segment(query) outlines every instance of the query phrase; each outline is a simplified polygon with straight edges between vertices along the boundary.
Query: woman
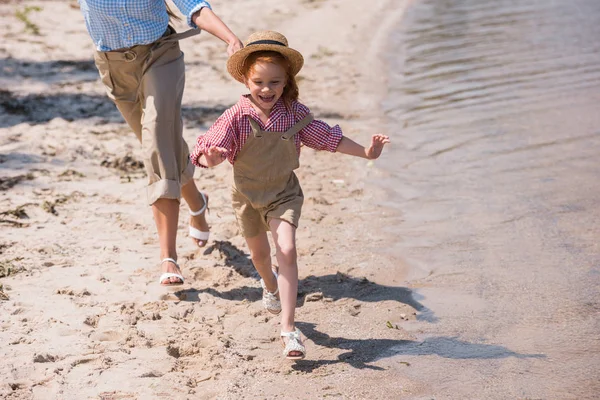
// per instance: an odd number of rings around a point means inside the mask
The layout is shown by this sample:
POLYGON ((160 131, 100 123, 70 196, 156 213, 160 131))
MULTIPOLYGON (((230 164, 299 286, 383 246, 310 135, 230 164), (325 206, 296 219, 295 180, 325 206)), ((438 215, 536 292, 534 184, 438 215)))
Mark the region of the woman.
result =
POLYGON ((229 56, 243 47, 236 35, 215 15, 207 2, 200 0, 173 0, 186 18, 188 25, 194 29, 178 34, 169 26, 169 20, 173 15, 163 0, 125 0, 117 3, 111 0, 78 0, 89 33, 96 46, 95 62, 108 95, 113 101, 142 144, 144 163, 148 177, 147 197, 152 209, 159 238, 162 275, 159 280, 162 285, 182 285, 184 280, 177 263, 176 238, 179 209, 179 201, 182 195, 189 207, 191 216, 189 233, 199 246, 205 246, 209 235, 205 214, 208 198, 197 189, 193 179, 194 166, 190 163, 188 147, 182 136, 181 103, 185 81, 183 54, 179 47, 178 40, 197 34, 202 29, 227 43, 229 56))

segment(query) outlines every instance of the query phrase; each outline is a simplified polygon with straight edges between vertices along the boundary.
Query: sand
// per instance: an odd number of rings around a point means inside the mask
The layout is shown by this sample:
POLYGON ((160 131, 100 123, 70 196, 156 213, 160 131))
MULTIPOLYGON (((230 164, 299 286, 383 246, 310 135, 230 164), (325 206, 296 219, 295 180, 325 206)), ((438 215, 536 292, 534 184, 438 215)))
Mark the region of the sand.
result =
MULTIPOLYGON (((281 398, 393 398, 419 392, 419 386, 401 375, 407 364, 395 357, 394 346, 415 339, 397 324, 416 318, 418 306, 402 283, 406 267, 384 249, 390 240, 374 228, 390 214, 378 201, 384 193, 367 184, 381 174, 375 162, 303 149, 299 174, 306 200, 298 236, 300 282, 297 315, 298 326, 307 337, 308 359, 295 363, 282 359, 278 320, 261 309, 261 288, 229 203, 230 165, 195 172, 198 187, 210 194, 211 241, 199 250, 187 236, 188 213, 184 202, 181 207, 177 249, 186 282, 177 292, 159 286, 158 240, 145 195, 145 180, 137 141, 104 93, 92 61, 93 48, 75 1, 4 1, 0 6, 3 29, 1 51, 0 187, 0 397, 10 399, 281 398)), ((284 32, 292 46, 305 54, 306 64, 299 77, 301 98, 319 118, 342 126, 345 134, 365 144, 373 133, 384 132, 386 121, 378 106, 385 92, 385 65, 378 61, 385 48, 385 36, 402 15, 404 1, 384 1, 366 7, 358 0, 240 0, 213 4, 215 10, 242 39, 258 28, 284 32)), ((191 144, 223 110, 236 102, 244 88, 227 75, 225 44, 205 33, 182 42, 187 64, 187 81, 184 99, 185 137, 191 144)))

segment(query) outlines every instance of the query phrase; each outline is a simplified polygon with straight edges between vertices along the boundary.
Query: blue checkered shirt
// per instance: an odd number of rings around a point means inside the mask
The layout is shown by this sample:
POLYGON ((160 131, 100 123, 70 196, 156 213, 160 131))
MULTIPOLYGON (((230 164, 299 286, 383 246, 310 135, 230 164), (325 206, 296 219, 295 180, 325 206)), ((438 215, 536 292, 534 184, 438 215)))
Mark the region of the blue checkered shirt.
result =
MULTIPOLYGON (((87 29, 94 43, 99 51, 110 51, 138 45, 152 43, 162 36, 167 29, 169 18, 164 0, 79 0, 80 7, 84 17, 87 29)), ((198 28, 191 19, 192 15, 203 7, 211 8, 208 2, 201 0, 172 0, 186 18, 188 25, 193 28, 198 28)))

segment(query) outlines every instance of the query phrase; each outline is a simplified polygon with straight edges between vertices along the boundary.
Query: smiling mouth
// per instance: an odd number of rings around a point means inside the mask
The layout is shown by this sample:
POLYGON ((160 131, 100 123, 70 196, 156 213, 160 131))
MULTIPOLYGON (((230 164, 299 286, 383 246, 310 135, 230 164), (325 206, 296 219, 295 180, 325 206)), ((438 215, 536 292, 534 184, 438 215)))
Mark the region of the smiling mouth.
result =
POLYGON ((274 95, 270 96, 267 96, 259 95, 260 100, 266 103, 269 103, 273 101, 275 97, 274 95))

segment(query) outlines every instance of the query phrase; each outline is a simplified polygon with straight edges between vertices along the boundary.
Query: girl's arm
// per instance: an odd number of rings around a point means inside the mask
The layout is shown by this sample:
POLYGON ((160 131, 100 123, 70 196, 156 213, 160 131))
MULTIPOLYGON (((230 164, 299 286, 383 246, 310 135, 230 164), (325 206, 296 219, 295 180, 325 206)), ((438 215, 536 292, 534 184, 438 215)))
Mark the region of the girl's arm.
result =
MULTIPOLYGON (((375 159, 379 157, 385 144, 390 142, 388 136, 379 134, 372 137, 370 148, 365 148, 352 140, 344 136, 338 125, 331 127, 323 121, 315 119, 308 125, 300 131, 300 139, 303 144, 316 150, 326 150, 332 152, 338 152, 368 159, 375 159)), ((298 102, 294 102, 294 111, 298 122, 306 117, 311 111, 306 106, 298 102)))
POLYGON ((240 50, 243 46, 242 42, 239 39, 217 15, 208 7, 204 7, 192 15, 192 21, 201 29, 220 39, 228 44, 228 55, 232 55, 235 51, 240 50))
POLYGON ((236 153, 237 143, 235 130, 233 125, 234 123, 228 110, 217 119, 204 135, 198 137, 194 149, 190 155, 190 160, 194 165, 205 168, 209 167, 213 167, 224 161, 228 156, 234 157, 236 153))
POLYGON ((379 157, 385 144, 390 143, 389 136, 378 134, 372 136, 370 148, 366 148, 350 139, 344 136, 339 143, 336 152, 369 159, 375 159, 379 157))

